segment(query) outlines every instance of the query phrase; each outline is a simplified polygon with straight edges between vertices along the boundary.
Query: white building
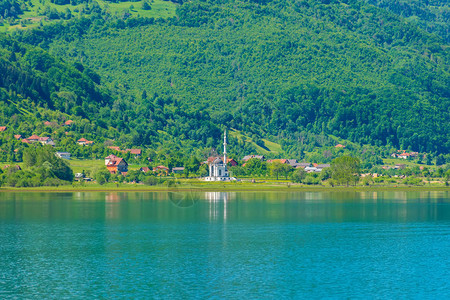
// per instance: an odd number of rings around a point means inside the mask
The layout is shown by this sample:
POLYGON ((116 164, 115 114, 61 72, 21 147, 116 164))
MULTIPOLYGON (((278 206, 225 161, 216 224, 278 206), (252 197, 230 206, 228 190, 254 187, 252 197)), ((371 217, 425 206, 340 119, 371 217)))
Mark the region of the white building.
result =
POLYGON ((68 152, 56 152, 55 155, 60 158, 63 159, 71 160, 70 159, 71 154, 68 152))
POLYGON ((226 130, 224 133, 224 144, 223 142, 224 148, 223 159, 219 157, 214 160, 215 161, 209 162, 209 176, 204 178, 205 181, 226 181, 235 180, 235 178, 230 178, 229 175, 226 162, 227 161, 226 154, 227 156, 226 147, 227 144, 226 139, 226 130))

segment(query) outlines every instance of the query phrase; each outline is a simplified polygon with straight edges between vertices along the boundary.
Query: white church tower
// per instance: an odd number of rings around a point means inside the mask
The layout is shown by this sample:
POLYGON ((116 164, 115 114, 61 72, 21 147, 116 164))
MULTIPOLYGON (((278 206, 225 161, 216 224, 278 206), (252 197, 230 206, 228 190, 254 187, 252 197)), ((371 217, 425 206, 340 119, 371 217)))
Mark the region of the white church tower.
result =
POLYGON ((227 142, 226 131, 225 129, 224 136, 224 144, 223 142, 224 147, 223 160, 219 157, 214 158, 214 160, 210 161, 209 164, 209 176, 204 178, 207 181, 226 181, 233 180, 229 177, 229 173, 227 169, 227 154, 226 150, 227 142))

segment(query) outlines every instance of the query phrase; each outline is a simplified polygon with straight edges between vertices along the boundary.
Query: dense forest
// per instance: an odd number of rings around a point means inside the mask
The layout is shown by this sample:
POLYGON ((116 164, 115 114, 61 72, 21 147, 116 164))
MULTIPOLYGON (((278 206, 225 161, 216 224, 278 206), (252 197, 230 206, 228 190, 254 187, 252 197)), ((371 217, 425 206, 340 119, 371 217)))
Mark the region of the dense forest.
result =
MULTIPOLYGON (((85 126, 76 127, 77 135, 86 134, 102 141, 114 140, 115 144, 154 148, 193 149, 217 147, 223 128, 232 128, 243 132, 264 147, 263 138, 278 142, 289 155, 300 157, 303 151, 335 144, 335 137, 364 145, 412 150, 437 154, 447 154, 450 149, 450 93, 448 27, 448 7, 444 1, 430 1, 429 5, 418 1, 396 1, 409 9, 405 13, 385 1, 338 1, 324 0, 280 1, 201 1, 195 0, 178 5, 175 16, 167 18, 146 18, 121 14, 112 15, 93 1, 86 2, 83 16, 15 32, 10 36, 1 36, 1 86, 2 125, 16 127, 33 119, 25 113, 38 111, 48 117, 55 110, 54 119, 78 118, 85 126)), ((231 143, 240 148, 239 153, 254 152, 258 149, 231 139, 231 143)), ((21 128, 22 133, 31 134, 37 128, 30 124, 21 128)), ((44 118, 38 116, 35 123, 44 118)))

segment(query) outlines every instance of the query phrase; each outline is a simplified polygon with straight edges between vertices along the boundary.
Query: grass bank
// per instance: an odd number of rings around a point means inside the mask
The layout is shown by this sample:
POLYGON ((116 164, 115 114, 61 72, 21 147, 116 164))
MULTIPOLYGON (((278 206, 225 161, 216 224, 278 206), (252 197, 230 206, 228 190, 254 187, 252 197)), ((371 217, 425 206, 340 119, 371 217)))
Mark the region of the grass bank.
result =
POLYGON ((201 183, 186 183, 170 185, 163 185, 149 186, 138 184, 128 184, 124 183, 120 184, 109 183, 104 185, 95 184, 86 184, 82 185, 78 184, 54 187, 43 187, 21 188, 4 187, 0 188, 0 192, 129 192, 174 191, 233 191, 270 192, 276 191, 289 192, 326 192, 359 191, 450 191, 450 187, 439 185, 415 186, 345 186, 337 186, 333 187, 327 186, 316 186, 288 184, 258 183, 201 183))

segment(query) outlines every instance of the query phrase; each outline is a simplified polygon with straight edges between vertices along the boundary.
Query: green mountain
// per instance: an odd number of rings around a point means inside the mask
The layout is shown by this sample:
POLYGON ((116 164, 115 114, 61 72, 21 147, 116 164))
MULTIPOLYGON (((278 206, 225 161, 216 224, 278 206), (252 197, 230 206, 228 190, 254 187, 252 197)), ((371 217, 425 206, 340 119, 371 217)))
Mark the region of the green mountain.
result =
MULTIPOLYGON (((29 30, 15 32, 14 37, 21 42, 46 49, 51 55, 69 61, 88 77, 86 70, 95 70, 99 77, 90 78, 108 88, 107 97, 101 96, 96 103, 89 104, 90 95, 83 95, 81 108, 87 117, 95 115, 95 119, 132 137, 130 144, 151 145, 168 135, 173 142, 193 146, 213 146, 220 135, 220 127, 228 127, 244 132, 258 142, 263 138, 277 142, 287 153, 298 154, 310 146, 331 145, 335 140, 332 136, 363 144, 410 149, 422 152, 448 153, 450 149, 450 90, 448 37, 445 33, 447 7, 443 0, 437 5, 406 1, 399 2, 418 9, 406 15, 395 10, 395 6, 382 1, 356 1, 308 0, 238 1, 233 0, 203 1, 194 0, 177 6, 175 17, 143 18, 135 15, 112 14, 104 7, 86 3, 88 13, 63 22, 54 22, 29 30), (435 12, 435 18, 418 14, 419 8, 427 12, 435 12)), ((49 107, 67 112, 55 99, 49 107)), ((39 63, 31 66, 38 71, 39 63)))

